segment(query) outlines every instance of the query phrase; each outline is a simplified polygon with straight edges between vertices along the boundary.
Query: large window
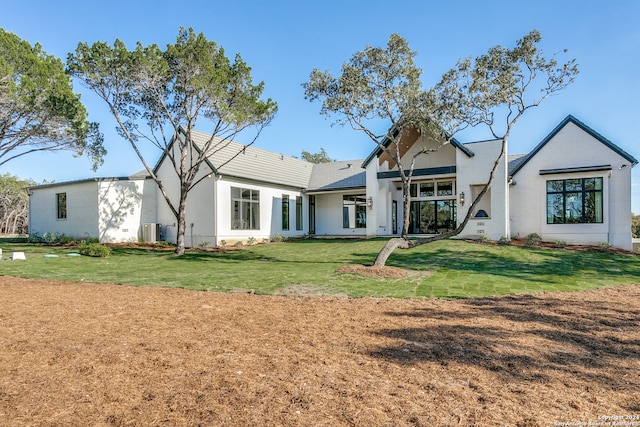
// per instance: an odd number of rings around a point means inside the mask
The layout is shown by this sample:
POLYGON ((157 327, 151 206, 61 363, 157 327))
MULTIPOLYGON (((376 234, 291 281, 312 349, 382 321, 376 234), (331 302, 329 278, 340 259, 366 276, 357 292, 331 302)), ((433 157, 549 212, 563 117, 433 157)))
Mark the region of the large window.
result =
POLYGON ((259 190, 243 189, 241 188, 231 187, 232 222, 231 229, 256 230, 260 228, 260 221, 259 217, 260 205, 260 201, 259 190))
POLYGON ((434 200, 432 201, 412 201, 410 209, 410 219, 409 234, 436 234, 454 230, 456 226, 456 200, 434 200))
POLYGON ((56 196, 57 214, 57 218, 60 219, 66 219, 67 217, 67 200, 66 193, 57 193, 56 196))
POLYGON ((296 230, 303 230, 303 200, 301 196, 296 196, 296 230))
POLYGON ((547 224, 582 223, 603 223, 603 178, 577 178, 575 179, 553 180, 548 180, 546 185, 547 195, 547 224))
POLYGON ((343 196, 343 228, 366 228, 366 196, 364 195, 347 195, 343 196))
POLYGON ((282 195, 282 230, 289 230, 290 219, 289 212, 289 196, 287 195, 282 195))

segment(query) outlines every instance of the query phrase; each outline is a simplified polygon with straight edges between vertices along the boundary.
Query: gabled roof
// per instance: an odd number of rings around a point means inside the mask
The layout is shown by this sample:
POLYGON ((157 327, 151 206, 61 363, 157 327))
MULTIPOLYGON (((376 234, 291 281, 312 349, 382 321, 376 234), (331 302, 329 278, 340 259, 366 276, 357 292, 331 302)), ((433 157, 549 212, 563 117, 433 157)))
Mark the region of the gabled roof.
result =
POLYGON ((362 160, 352 160, 350 161, 340 161, 316 164, 313 167, 313 172, 306 192, 317 192, 341 190, 356 188, 366 188, 366 171, 360 167, 362 160))
POLYGON ((545 137, 529 154, 519 159, 512 165, 511 160, 509 164, 509 175, 513 176, 551 140, 568 124, 572 123, 622 157, 629 162, 630 162, 632 167, 636 165, 639 162, 632 156, 600 134, 570 114, 557 126, 552 130, 550 134, 545 137))
MULTIPOLYGON (((361 167, 366 168, 369 163, 374 159, 378 157, 383 154, 384 150, 380 146, 376 146, 376 147, 363 162, 361 167)), ((463 153, 469 157, 473 157, 474 153, 470 149, 466 147, 462 144, 456 139, 452 138, 450 142, 455 148, 460 149, 463 153)), ((385 148, 392 142, 389 138, 385 137, 382 143, 385 148)), ((394 136, 397 136, 398 131, 394 129, 394 136)))
MULTIPOLYGON (((314 164, 289 156, 282 155, 277 153, 231 141, 223 141, 218 138, 212 154, 207 159, 210 166, 221 175, 247 179, 299 188, 307 188, 314 164)), ((192 129, 191 133, 194 144, 201 149, 212 135, 192 129)))

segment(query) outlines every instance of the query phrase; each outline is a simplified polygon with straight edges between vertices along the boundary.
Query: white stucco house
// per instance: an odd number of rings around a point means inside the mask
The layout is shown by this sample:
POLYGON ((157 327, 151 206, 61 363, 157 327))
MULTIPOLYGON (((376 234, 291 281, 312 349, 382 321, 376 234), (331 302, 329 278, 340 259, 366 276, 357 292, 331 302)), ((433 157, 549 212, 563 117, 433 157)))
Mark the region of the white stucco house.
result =
MULTIPOLYGON (((304 235, 358 237, 392 236, 400 232, 402 221, 402 194, 397 168, 378 147, 366 159, 317 164, 233 142, 209 159, 200 172, 202 180, 188 195, 186 245, 191 247, 227 244, 252 238, 257 241, 279 235, 289 237, 304 235)), ((562 240, 569 244, 597 244, 603 242, 622 249, 631 249, 631 168, 638 164, 635 158, 572 116, 568 116, 527 155, 507 155, 501 163, 494 183, 475 211, 460 237, 488 236, 492 240, 537 233, 549 241, 562 240)), ((153 181, 141 173, 128 177, 94 179, 30 187, 30 233, 56 232, 75 237, 96 237, 103 242, 150 240, 176 241, 176 220, 153 181)), ((434 234, 455 228, 466 214, 473 200, 484 184, 501 148, 502 140, 462 143, 454 140, 437 152, 418 157, 411 187, 410 233, 416 235, 434 234)), ((172 198, 177 196, 177 178, 163 156, 154 169, 172 198)), ((415 134, 403 140, 403 160, 423 146, 435 143, 428 138, 415 134)), ((193 139, 196 144, 206 139, 208 135, 196 132, 193 139)))

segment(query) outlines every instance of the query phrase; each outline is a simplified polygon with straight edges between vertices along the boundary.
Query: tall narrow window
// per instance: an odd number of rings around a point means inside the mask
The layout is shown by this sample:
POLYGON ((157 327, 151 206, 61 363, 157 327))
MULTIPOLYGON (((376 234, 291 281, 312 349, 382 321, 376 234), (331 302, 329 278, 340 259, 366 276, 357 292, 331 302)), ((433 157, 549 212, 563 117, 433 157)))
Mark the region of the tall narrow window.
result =
POLYGON ((67 200, 66 193, 58 193, 56 194, 57 206, 57 218, 60 219, 66 219, 67 217, 67 200))
POLYGON ((289 196, 287 195, 282 195, 282 230, 289 230, 289 196))
POLYGON ((299 230, 303 230, 303 200, 301 196, 296 196, 296 230, 301 231, 299 230))
POLYGON ((309 234, 315 234, 316 230, 315 206, 315 196, 311 195, 309 197, 308 195, 309 215, 309 234))
POLYGON ((547 181, 547 224, 588 223, 603 223, 603 191, 602 178, 578 178, 576 179, 552 180, 547 181))
POLYGON ((231 229, 247 229, 258 230, 260 227, 260 220, 259 216, 260 206, 260 201, 259 190, 244 189, 235 187, 231 187, 231 196, 232 220, 231 229))

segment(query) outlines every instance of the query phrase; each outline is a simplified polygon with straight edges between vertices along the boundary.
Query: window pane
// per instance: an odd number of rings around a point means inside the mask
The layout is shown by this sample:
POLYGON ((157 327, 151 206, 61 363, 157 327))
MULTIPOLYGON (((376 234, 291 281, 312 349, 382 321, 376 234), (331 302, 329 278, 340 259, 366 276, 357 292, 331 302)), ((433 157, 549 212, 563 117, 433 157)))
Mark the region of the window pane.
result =
POLYGON ((603 219, 602 218, 602 192, 587 192, 584 196, 584 207, 585 211, 584 216, 584 222, 591 223, 601 223, 603 219))
POLYGON ((249 204, 251 206, 250 229, 258 230, 260 228, 259 213, 260 209, 259 208, 259 203, 254 202, 249 204))
POLYGON ((567 223, 576 223, 583 222, 582 207, 582 193, 566 193, 565 204, 565 218, 567 223))
POLYGON ((296 230, 302 230, 303 228, 303 206, 302 197, 298 196, 296 196, 296 230))
POLYGON ((410 187, 410 196, 413 197, 417 197, 417 184, 411 184, 410 187))
POLYGON ((60 219, 66 219, 67 217, 66 193, 58 193, 56 194, 57 204, 57 218, 60 219))
POLYGON ((356 207, 356 228, 366 228, 366 205, 362 205, 358 204, 356 207))
POLYGON ((438 232, 443 232, 453 230, 455 229, 456 217, 455 202, 450 200, 443 201, 437 201, 437 226, 438 232))
POLYGON ((564 212, 564 198, 562 194, 547 194, 547 223, 552 224, 563 223, 564 221, 563 210, 564 212))
POLYGON ((424 183, 420 183, 420 197, 433 197, 435 193, 434 192, 434 183, 432 182, 422 182, 424 183))
POLYGON ((566 181, 566 191, 578 191, 582 190, 582 180, 580 179, 569 179, 567 180, 566 181))
POLYGON ((453 182, 451 181, 443 181, 437 183, 437 195, 440 196, 444 196, 453 195, 453 182))
POLYGON ((285 230, 289 230, 289 196, 287 195, 283 195, 282 198, 282 229, 285 230))
POLYGON ((436 213, 435 209, 436 201, 427 201, 425 202, 421 202, 420 207, 420 223, 418 228, 421 233, 426 234, 430 234, 437 233, 436 218, 436 213))
POLYGON ((550 180, 552 181, 547 181, 547 192, 561 192, 564 190, 563 186, 565 181, 561 180, 550 180))

